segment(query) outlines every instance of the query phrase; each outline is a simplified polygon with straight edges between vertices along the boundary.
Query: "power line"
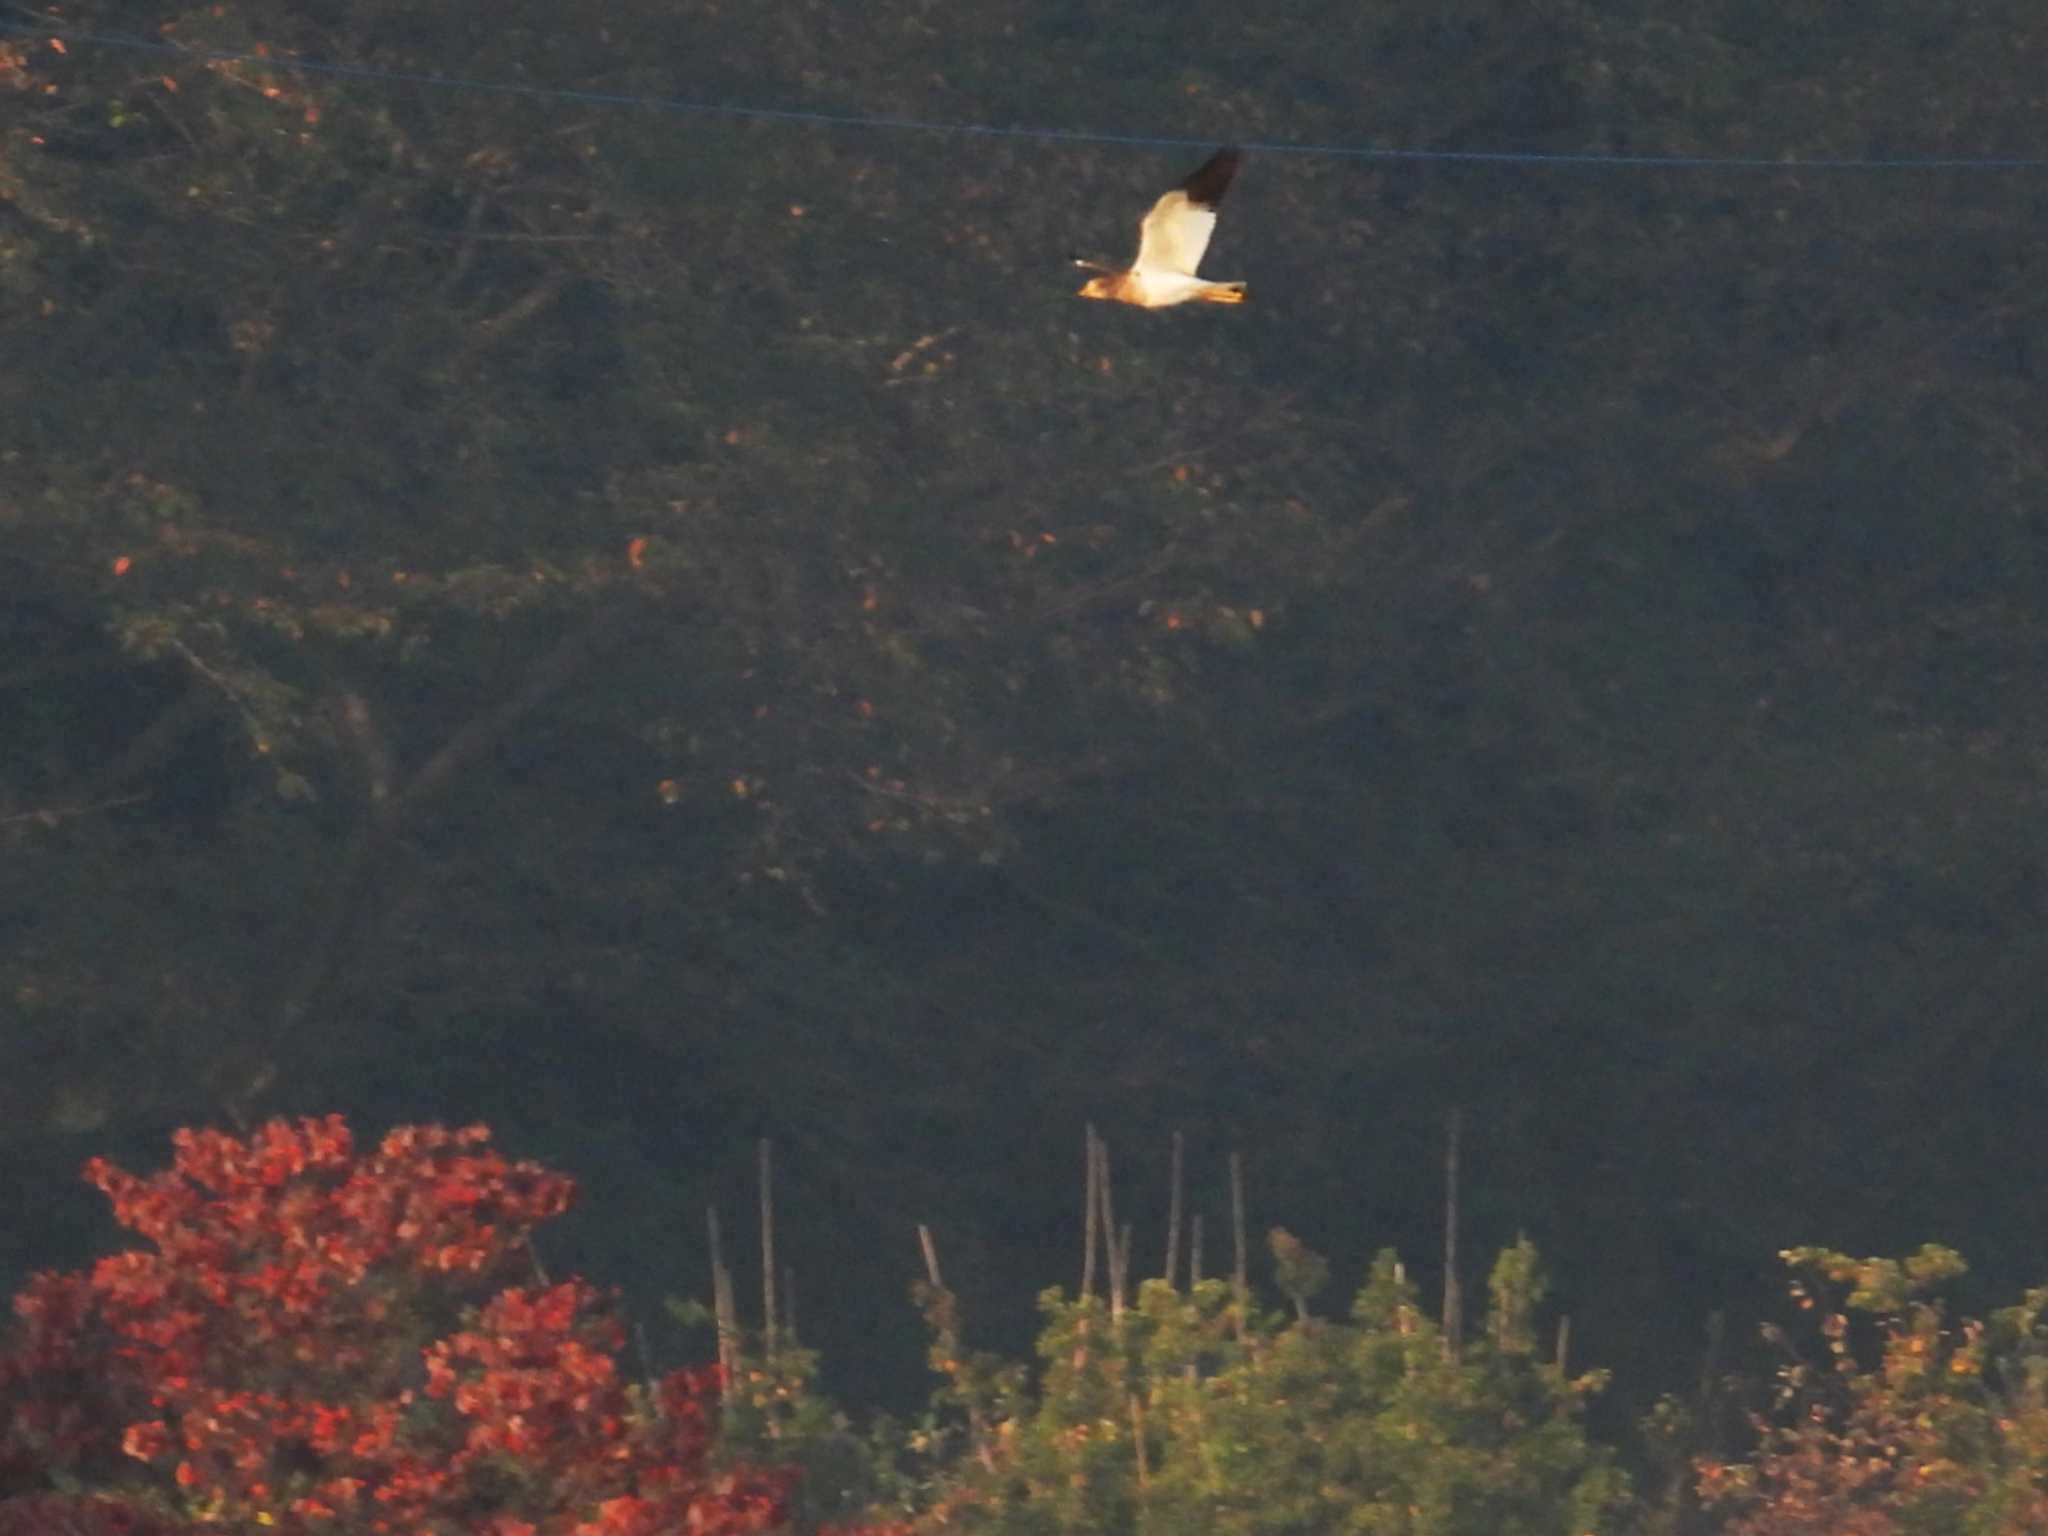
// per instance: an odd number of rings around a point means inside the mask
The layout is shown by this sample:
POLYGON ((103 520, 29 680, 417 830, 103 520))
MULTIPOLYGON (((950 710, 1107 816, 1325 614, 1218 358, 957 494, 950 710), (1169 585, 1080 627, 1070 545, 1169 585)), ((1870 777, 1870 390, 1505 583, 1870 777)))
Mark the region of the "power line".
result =
MULTIPOLYGON (((537 100, 624 107, 747 120, 1066 143, 1185 149, 1212 147, 1214 138, 1107 133, 1089 130, 937 121, 900 116, 768 107, 474 79, 443 74, 284 58, 241 51, 195 48, 131 35, 109 34, 0 20, 0 35, 43 37, 71 44, 111 48, 340 79, 514 96, 537 100)), ((1661 153, 1417 149, 1333 144, 1240 141, 1241 148, 1257 154, 1339 157, 1392 162, 1482 165, 1497 164, 1599 168, 1843 171, 2048 170, 2048 157, 1949 156, 1787 157, 1661 153)))

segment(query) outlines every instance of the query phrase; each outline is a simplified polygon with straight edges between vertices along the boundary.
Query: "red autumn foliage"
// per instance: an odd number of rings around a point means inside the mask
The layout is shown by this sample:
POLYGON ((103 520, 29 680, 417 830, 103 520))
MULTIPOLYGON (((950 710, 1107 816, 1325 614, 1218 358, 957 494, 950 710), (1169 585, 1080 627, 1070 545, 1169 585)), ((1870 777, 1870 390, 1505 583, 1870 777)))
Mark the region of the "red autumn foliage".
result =
POLYGON ((290 1532, 476 1533, 480 1536, 748 1536, 782 1524, 789 1478, 778 1470, 720 1472, 711 1465, 713 1372, 675 1372, 652 1393, 625 1383, 615 1361, 623 1330, 602 1296, 578 1280, 535 1286, 527 1240, 535 1225, 567 1209, 574 1187, 568 1178, 491 1151, 485 1129, 396 1129, 369 1155, 359 1155, 341 1117, 272 1122, 245 1140, 212 1131, 179 1131, 171 1170, 141 1178, 94 1159, 85 1175, 110 1196, 119 1222, 149 1241, 79 1272, 38 1274, 15 1300, 16 1330, 0 1361, 0 1486, 51 1473, 188 1519, 290 1532))

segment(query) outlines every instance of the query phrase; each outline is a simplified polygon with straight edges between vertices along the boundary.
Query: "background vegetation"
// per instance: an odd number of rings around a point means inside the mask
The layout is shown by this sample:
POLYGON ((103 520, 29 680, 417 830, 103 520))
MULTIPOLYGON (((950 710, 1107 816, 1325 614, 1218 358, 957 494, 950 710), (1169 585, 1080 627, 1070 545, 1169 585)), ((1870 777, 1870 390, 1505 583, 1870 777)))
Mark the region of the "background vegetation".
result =
MULTIPOLYGON (((1042 1294, 1036 1369, 972 1347, 930 1228, 918 1229, 927 1275, 913 1285, 939 1386, 917 1419, 844 1411, 823 1395, 774 1251, 772 1155, 760 1149, 761 1312, 748 1327, 714 1218, 712 1306, 670 1298, 678 1322, 712 1325, 712 1364, 659 1372, 640 1329, 635 1372, 616 1292, 546 1273, 532 1235, 572 1203, 574 1181, 491 1148, 488 1128, 397 1127, 371 1149, 337 1116, 273 1119, 246 1137, 180 1129, 170 1169, 139 1176, 97 1157, 84 1170, 135 1239, 84 1269, 40 1272, 16 1294, 0 1351, 0 1532, 124 1536, 197 1529, 305 1536, 763 1536, 774 1531, 839 1536, 1115 1536, 1160 1531, 1269 1536, 1337 1530, 1372 1536, 2035 1536, 2048 1514, 2048 1288, 1984 1320, 1950 1317, 1943 1293, 1967 1266, 1935 1244, 1899 1261, 1804 1247, 1784 1253, 1804 1326, 1766 1332, 1786 1357, 1770 1394, 1708 1360, 1689 1402, 1667 1394, 1645 1418, 1636 1478, 1585 1423, 1608 1373, 1571 1371, 1569 1318, 1548 1331, 1546 1269, 1526 1237, 1498 1254, 1472 1324, 1454 1278, 1434 1319, 1392 1249, 1378 1254, 1341 1323, 1319 1314, 1332 1265, 1284 1227, 1267 1232, 1271 1282, 1292 1311, 1266 1310, 1253 1283, 1237 1160, 1226 1279, 1206 1275, 1202 1223, 1183 1223, 1178 1161, 1161 1277, 1141 1280, 1132 1224, 1118 1221, 1108 1147, 1089 1129, 1083 1280, 1042 1294)), ((1456 1199, 1447 1206, 1447 1275, 1456 1276, 1456 1199)))
POLYGON ((366 1122, 480 1117, 593 1186, 550 1258, 656 1293, 703 1268, 701 1208, 738 1190, 747 1138, 774 1134, 807 1331, 843 1387, 914 1402, 917 1329, 889 1310, 920 1219, 948 1233, 948 1280, 997 1345, 1021 1353, 1031 1289, 1073 1279, 1071 1152, 1088 1117, 1117 1127, 1140 1220, 1163 1193, 1168 1128, 1191 1131, 1192 1204, 1220 1214, 1224 1150, 1249 1153, 1255 1222, 1314 1232, 1351 1276, 1383 1245, 1434 1252, 1437 1126, 1468 1108, 1468 1216, 1481 1251, 1536 1233, 1588 1361, 1618 1368, 1622 1420, 1695 1375, 1707 1310, 1753 1318, 1790 1243, 1881 1253, 1940 1237, 1979 1260, 1981 1311, 2038 1275, 2045 1214, 2012 1193, 2041 1166, 2044 704, 2039 170, 1626 169, 1253 154, 1210 261, 1253 287, 1241 312, 1148 315, 1071 302, 1067 253, 1121 254, 1134 216, 1197 152, 749 121, 620 105, 621 95, 1263 143, 1812 157, 2039 153, 2038 7, 1709 3, 994 5, 760 3, 191 5, 83 0, 0 39, 0 1123, 10 1178, 0 1269, 66 1262, 103 1236, 89 1196, 54 1196, 86 1151, 155 1149, 174 1123, 342 1107, 366 1122))

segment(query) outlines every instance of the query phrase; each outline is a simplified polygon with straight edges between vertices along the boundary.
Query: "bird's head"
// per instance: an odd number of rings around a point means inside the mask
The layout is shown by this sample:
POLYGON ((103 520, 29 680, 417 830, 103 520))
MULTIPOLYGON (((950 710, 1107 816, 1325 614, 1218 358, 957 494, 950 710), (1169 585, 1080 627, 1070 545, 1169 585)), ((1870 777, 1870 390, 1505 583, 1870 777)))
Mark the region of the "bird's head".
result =
POLYGON ((1083 258, 1072 258, 1073 265, 1087 271, 1097 274, 1086 281, 1078 292, 1078 296, 1094 299, 1111 299, 1115 297, 1115 286, 1122 274, 1102 264, 1083 258))

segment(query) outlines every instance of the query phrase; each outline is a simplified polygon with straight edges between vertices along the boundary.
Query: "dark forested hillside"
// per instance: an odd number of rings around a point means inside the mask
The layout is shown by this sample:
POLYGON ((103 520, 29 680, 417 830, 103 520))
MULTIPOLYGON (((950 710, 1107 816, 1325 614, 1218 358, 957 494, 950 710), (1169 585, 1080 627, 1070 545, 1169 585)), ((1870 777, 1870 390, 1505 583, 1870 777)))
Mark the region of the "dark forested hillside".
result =
POLYGON ((168 1124, 342 1109, 361 1121, 482 1119, 587 1183, 569 1262, 657 1291, 701 1289, 703 1203, 742 1198, 750 1137, 777 1139, 806 1325, 837 1369, 916 1382, 912 1222, 940 1227, 971 1315, 1018 1338, 1035 1288, 1072 1275, 1082 1122, 1113 1128, 1143 1221, 1172 1127, 1194 1138, 1198 1197, 1218 1213, 1224 1150, 1247 1149, 1260 1221, 1315 1230, 1354 1278, 1381 1242, 1432 1251, 1442 1116, 1466 1110, 1468 1214, 1480 1250, 1536 1234, 1588 1359, 1618 1365, 1631 1400, 1693 1375, 1703 1314, 1754 1307, 1793 1242, 1875 1251, 1953 1241, 2000 1295, 2040 1275, 2043 931, 2048 539, 2039 245, 2048 168, 1687 164, 2044 156, 2036 5, 1430 4, 563 3, 196 5, 82 0, 0 36, 0 1106, 10 1182, 0 1266, 20 1271, 85 1252, 91 1206, 67 1181, 84 1150, 158 1147, 168 1124), (1072 252, 1124 258, 1136 218, 1202 151, 1099 139, 970 136, 656 109, 622 97, 1251 145, 1208 265, 1252 284, 1245 308, 1147 313, 1075 301, 1072 252), (1662 163, 1422 160, 1260 150, 1273 145, 1671 157, 1662 163))

